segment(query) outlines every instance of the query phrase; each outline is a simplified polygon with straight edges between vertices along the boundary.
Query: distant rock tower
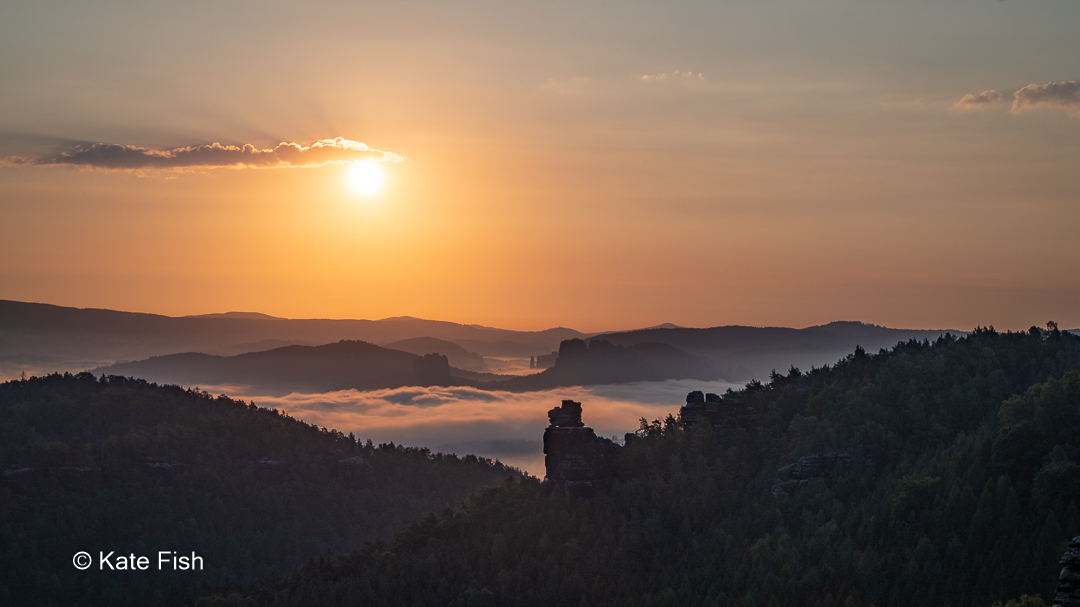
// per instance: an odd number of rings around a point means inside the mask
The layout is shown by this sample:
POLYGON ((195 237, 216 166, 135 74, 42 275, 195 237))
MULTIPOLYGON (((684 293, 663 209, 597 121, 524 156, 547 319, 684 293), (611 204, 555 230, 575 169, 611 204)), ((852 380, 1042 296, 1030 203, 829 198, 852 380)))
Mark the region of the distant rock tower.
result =
POLYGON ((610 440, 598 437, 592 429, 585 426, 581 419, 582 408, 581 403, 570 400, 563 400, 561 405, 548 411, 550 424, 543 436, 547 479, 562 484, 570 494, 587 494, 596 483, 612 479, 615 475, 615 462, 620 446, 610 440))
POLYGON ((1067 550, 1061 558, 1060 563, 1063 567, 1060 573, 1053 604, 1056 607, 1080 607, 1080 536, 1076 536, 1068 543, 1067 550))

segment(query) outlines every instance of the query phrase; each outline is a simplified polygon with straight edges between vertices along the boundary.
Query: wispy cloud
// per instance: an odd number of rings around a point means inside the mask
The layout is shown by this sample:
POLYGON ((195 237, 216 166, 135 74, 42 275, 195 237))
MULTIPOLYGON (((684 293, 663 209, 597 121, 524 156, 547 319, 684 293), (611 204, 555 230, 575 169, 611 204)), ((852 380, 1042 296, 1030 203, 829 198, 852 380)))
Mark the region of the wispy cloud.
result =
POLYGON ((40 159, 20 157, 8 157, 0 159, 0 165, 60 166, 68 165, 109 170, 164 170, 206 168, 281 168, 312 167, 366 160, 385 162, 400 162, 406 158, 395 153, 374 149, 361 142, 338 137, 319 141, 307 146, 294 143, 283 142, 272 148, 260 149, 251 144, 240 146, 214 144, 176 148, 169 150, 152 150, 136 146, 104 143, 96 143, 77 147, 73 150, 56 156, 40 159))
POLYGON ((982 108, 999 103, 1004 99, 1002 93, 992 90, 988 90, 977 94, 968 94, 955 103, 954 107, 964 110, 982 108))
POLYGON ((705 80, 705 77, 700 72, 695 74, 696 73, 690 71, 682 72, 676 70, 676 71, 664 73, 642 75, 640 80, 647 81, 687 80, 705 80))
POLYGON ((1080 81, 1064 81, 1060 82, 1051 82, 1042 85, 1030 84, 1020 89, 1014 93, 1014 100, 1011 111, 1015 113, 1031 109, 1046 108, 1063 110, 1074 115, 1080 116, 1080 81))

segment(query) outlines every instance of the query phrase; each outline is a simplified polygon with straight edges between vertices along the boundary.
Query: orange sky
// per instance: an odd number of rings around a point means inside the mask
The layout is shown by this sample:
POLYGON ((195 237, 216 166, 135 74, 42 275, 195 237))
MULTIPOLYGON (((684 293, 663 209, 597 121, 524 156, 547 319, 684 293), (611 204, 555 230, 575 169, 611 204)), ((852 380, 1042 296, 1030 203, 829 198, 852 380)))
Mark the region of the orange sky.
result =
POLYGON ((46 160, 97 142, 162 150, 213 143, 271 148, 282 141, 304 144, 341 136, 408 159, 385 164, 387 184, 376 197, 359 197, 345 186, 346 164, 304 168, 214 168, 115 170, 5 163, 0 169, 0 298, 180 315, 242 309, 290 317, 376 318, 405 315, 522 329, 568 326, 585 331, 673 323, 688 326, 735 324, 803 326, 844 319, 915 328, 1022 328, 1054 318, 1064 327, 1080 326, 1080 170, 1080 88, 1074 96, 1080 8, 1073 2, 1049 2, 1029 11, 1014 3, 875 5, 838 2, 636 4, 618 9, 600 3, 414 3, 376 7, 343 3, 232 5, 106 3, 94 10, 76 3, 18 4, 0 7, 0 157, 46 160), (963 97, 994 89, 986 104, 957 104, 963 97))

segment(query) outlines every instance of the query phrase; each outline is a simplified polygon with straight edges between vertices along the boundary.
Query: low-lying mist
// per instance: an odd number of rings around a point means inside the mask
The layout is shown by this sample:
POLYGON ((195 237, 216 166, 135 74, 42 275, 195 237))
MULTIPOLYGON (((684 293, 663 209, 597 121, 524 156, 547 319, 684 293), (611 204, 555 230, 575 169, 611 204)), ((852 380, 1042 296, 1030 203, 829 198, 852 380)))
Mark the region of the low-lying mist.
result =
POLYGON ((687 380, 663 381, 567 388, 527 393, 488 391, 465 387, 411 387, 363 392, 351 390, 311 394, 295 393, 279 397, 251 395, 234 388, 218 386, 208 390, 256 402, 259 406, 278 409, 306 422, 352 434, 359 439, 428 447, 435 451, 464 455, 470 453, 495 459, 542 477, 544 473, 541 435, 548 424, 547 411, 566 399, 583 402, 583 421, 601 436, 621 438, 624 433, 636 430, 642 417, 652 420, 677 413, 688 392, 694 390, 722 393, 729 388, 741 388, 736 383, 687 380))

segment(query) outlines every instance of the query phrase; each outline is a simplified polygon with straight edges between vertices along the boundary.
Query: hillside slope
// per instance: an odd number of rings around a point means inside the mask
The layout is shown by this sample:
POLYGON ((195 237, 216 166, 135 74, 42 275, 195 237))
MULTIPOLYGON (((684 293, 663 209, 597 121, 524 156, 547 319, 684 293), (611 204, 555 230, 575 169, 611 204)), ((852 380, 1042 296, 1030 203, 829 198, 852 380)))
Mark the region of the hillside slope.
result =
POLYGON ((277 582, 255 585, 238 594, 209 596, 199 606, 404 604, 413 605, 721 605, 900 606, 942 605, 983 607, 1027 593, 1047 597, 1053 592, 1065 543, 1080 531, 1080 338, 1051 329, 1005 334, 979 328, 967 338, 905 343, 877 355, 858 350, 836 365, 806 373, 794 371, 722 396, 721 405, 740 412, 734 423, 680 423, 674 418, 644 423, 618 453, 616 477, 586 498, 569 498, 559 485, 528 479, 481 493, 463 510, 417 523, 388 543, 372 543, 352 554, 315 560, 277 582))
POLYGON ((462 459, 388 445, 373 446, 236 400, 114 377, 97 380, 88 374, 34 378, 0 385, 0 605, 105 605, 144 604, 164 596, 182 596, 202 584, 241 581, 286 570, 327 551, 343 551, 388 534, 429 513, 456 506, 479 488, 496 485, 516 472, 470 456, 462 459), (143 571, 136 572, 78 571, 71 565, 74 553, 81 551, 154 556, 160 550, 199 554, 206 565, 201 572, 143 571))
POLYGON ((765 380, 773 370, 785 372, 792 366, 803 369, 830 364, 859 347, 871 353, 910 340, 936 339, 948 332, 943 330, 922 330, 896 329, 858 322, 839 321, 823 325, 804 328, 729 326, 702 328, 663 327, 602 334, 590 338, 605 340, 617 345, 629 346, 642 343, 663 343, 691 354, 709 359, 720 369, 725 380, 732 381, 765 380))
POLYGON ((319 392, 350 389, 368 390, 422 384, 426 380, 416 374, 417 355, 358 341, 342 341, 319 346, 290 346, 226 357, 196 353, 176 354, 150 358, 146 360, 113 365, 93 370, 94 374, 118 375, 142 378, 155 382, 191 386, 250 386, 260 393, 319 392))

